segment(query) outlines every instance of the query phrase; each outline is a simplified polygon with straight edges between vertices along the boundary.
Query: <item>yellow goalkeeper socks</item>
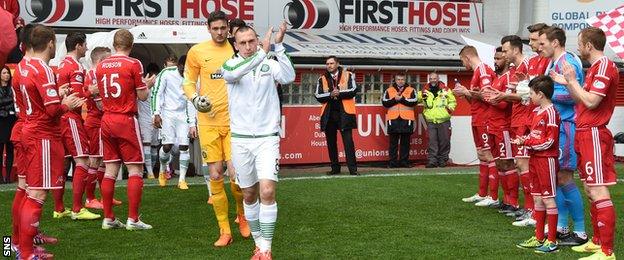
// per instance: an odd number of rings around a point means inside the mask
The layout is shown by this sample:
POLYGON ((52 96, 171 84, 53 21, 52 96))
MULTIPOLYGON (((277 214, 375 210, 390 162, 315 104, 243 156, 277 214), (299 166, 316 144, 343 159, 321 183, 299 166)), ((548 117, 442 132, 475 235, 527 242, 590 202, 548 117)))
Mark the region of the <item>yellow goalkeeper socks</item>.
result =
POLYGON ((228 203, 228 199, 224 189, 224 179, 216 180, 212 180, 211 178, 210 183, 211 193, 213 203, 212 205, 220 228, 222 233, 231 234, 230 224, 229 226, 228 211, 229 206, 228 203))
POLYGON ((236 184, 235 180, 230 182, 230 187, 236 203, 237 215, 244 215, 243 200, 243 196, 241 188, 236 184))

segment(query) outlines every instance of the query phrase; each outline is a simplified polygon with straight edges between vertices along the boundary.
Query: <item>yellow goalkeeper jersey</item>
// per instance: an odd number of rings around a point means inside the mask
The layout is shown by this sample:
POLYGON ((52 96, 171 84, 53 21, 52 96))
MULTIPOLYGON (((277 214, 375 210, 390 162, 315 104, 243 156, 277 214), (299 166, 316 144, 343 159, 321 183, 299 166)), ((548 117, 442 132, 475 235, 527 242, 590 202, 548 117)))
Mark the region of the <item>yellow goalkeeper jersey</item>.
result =
POLYGON ((188 51, 185 66, 183 88, 185 94, 190 100, 197 94, 207 96, 212 103, 212 111, 205 113, 197 112, 197 121, 198 125, 211 126, 229 126, 228 100, 226 84, 222 77, 220 70, 221 66, 235 54, 232 47, 227 40, 222 44, 218 44, 211 40, 196 44, 188 51), (196 87, 199 79, 199 89, 196 87))

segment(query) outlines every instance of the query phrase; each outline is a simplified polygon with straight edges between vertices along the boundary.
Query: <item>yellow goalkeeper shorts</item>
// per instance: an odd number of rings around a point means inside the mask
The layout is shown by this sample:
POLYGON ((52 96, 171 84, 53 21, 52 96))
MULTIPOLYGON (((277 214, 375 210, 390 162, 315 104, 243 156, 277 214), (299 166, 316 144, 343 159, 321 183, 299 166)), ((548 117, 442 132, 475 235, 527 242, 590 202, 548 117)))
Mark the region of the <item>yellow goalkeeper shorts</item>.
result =
POLYGON ((203 126, 199 125, 198 128, 198 135, 201 148, 202 158, 204 163, 211 163, 223 161, 227 161, 231 160, 231 132, 229 127, 203 126))

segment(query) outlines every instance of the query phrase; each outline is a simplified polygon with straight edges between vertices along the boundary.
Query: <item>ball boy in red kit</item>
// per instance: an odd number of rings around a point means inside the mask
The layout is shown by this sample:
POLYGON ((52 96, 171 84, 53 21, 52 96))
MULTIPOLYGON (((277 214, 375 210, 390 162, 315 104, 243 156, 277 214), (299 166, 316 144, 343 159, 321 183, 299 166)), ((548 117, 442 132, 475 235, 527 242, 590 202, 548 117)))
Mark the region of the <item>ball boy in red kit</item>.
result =
POLYGON ((538 106, 533 112, 529 135, 522 136, 512 141, 518 145, 523 145, 527 147, 530 156, 529 163, 531 178, 532 194, 534 198, 534 217, 536 221, 535 235, 516 246, 523 248, 533 249, 538 253, 549 253, 558 251, 556 239, 556 232, 551 232, 557 228, 558 211, 555 200, 556 192, 556 176, 559 166, 559 145, 559 128, 560 118, 551 100, 554 90, 554 84, 550 77, 541 75, 531 80, 529 84, 531 91, 531 101, 538 106), (545 223, 548 223, 548 237, 545 238, 545 223))
POLYGON ((123 228, 130 230, 142 230, 151 229, 152 226, 143 222, 139 218, 139 208, 141 201, 143 182, 142 176, 144 163, 141 140, 136 116, 137 112, 136 99, 147 100, 149 89, 154 82, 154 76, 148 79, 143 79, 143 69, 140 61, 128 56, 133 48, 133 36, 128 30, 122 29, 115 33, 113 43, 116 53, 100 62, 96 70, 96 75, 104 113, 102 117, 101 127, 103 146, 103 160, 105 164, 105 174, 101 187, 102 197, 105 217, 102 223, 102 229, 123 228), (120 166, 122 162, 127 166, 129 174, 128 185, 128 203, 129 208, 126 226, 116 218, 112 209, 115 183, 120 166))

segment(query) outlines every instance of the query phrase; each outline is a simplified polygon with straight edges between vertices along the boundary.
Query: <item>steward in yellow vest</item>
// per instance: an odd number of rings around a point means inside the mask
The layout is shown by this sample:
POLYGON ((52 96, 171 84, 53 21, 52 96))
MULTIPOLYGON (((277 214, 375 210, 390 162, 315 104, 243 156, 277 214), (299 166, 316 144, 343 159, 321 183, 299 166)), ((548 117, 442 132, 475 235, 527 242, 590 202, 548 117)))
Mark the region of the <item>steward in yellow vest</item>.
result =
POLYGON ((429 74, 429 83, 424 86, 418 94, 419 101, 423 103, 424 107, 423 114, 427 123, 428 143, 428 159, 427 168, 442 167, 446 167, 449 159, 451 128, 451 115, 457 105, 455 96, 452 91, 446 87, 444 83, 439 81, 439 76, 435 73, 429 74))
POLYGON ((352 129, 357 128, 355 98, 357 91, 357 86, 355 82, 355 75, 341 67, 338 60, 335 56, 329 56, 326 61, 326 65, 327 71, 319 78, 316 89, 315 96, 318 102, 322 103, 321 112, 321 130, 325 132, 330 160, 332 169, 327 175, 331 175, 340 173, 340 166, 338 158, 337 143, 337 131, 341 132, 348 167, 351 175, 358 175, 357 170, 354 145, 352 137, 352 129))
POLYGON ((382 105, 387 108, 386 119, 389 137, 389 159, 388 168, 410 167, 409 160, 409 152, 411 135, 413 132, 416 119, 415 107, 417 103, 417 94, 415 89, 405 82, 405 74, 397 74, 392 85, 385 91, 382 97, 382 105))

